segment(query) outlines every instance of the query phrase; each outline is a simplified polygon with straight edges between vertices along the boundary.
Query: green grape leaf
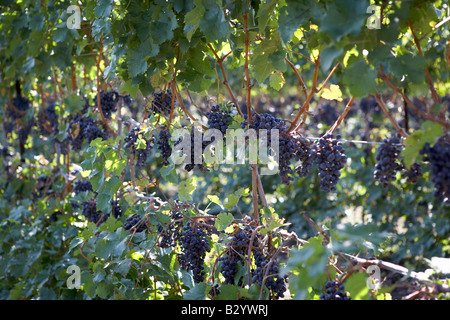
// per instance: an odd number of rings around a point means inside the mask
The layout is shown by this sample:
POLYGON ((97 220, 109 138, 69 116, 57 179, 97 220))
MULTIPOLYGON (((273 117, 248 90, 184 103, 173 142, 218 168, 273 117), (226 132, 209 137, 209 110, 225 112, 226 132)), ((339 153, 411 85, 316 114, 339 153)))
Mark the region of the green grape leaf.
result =
POLYGON ((195 284, 194 287, 184 293, 184 295, 183 295, 185 300, 205 300, 206 296, 206 284, 202 282, 202 283, 195 284))
POLYGON ((431 121, 427 119, 422 125, 420 130, 416 130, 407 137, 404 142, 405 148, 401 153, 404 159, 405 166, 409 169, 416 159, 419 154, 421 149, 428 143, 432 145, 442 134, 443 127, 441 125, 431 121))
POLYGON ((269 82, 269 84, 270 86, 277 91, 278 91, 283 87, 286 82, 285 77, 284 79, 283 73, 279 71, 274 71, 270 77, 269 82))
POLYGON ((234 218, 232 214, 228 213, 221 213, 217 215, 217 219, 215 221, 215 225, 218 231, 223 231, 233 222, 234 218))
POLYGON ((133 78, 137 76, 146 72, 148 66, 147 57, 152 57, 158 54, 159 50, 158 46, 154 44, 152 39, 150 37, 134 49, 129 49, 127 55, 128 71, 133 78))
POLYGON ((353 56, 349 58, 348 67, 344 69, 343 76, 343 83, 347 86, 349 90, 351 95, 356 98, 366 97, 368 95, 376 91, 376 74, 375 70, 362 59, 353 56))

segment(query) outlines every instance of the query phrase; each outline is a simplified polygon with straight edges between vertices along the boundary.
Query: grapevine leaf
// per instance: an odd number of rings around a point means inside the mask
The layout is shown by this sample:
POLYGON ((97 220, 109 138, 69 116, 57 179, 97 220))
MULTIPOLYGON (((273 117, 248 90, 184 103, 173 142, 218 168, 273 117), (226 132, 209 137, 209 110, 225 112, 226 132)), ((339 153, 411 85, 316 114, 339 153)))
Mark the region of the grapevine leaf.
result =
POLYGON ((321 98, 323 98, 327 100, 333 100, 342 101, 342 93, 339 87, 339 85, 336 85, 332 84, 331 86, 325 87, 321 95, 321 98))
POLYGON ((336 48, 335 46, 331 46, 331 47, 326 48, 321 51, 321 62, 320 66, 322 71, 327 72, 331 67, 336 59, 337 58, 342 55, 344 51, 341 47, 341 49, 336 48))
POLYGON ((368 0, 361 0, 356 2, 352 0, 337 0, 327 5, 327 13, 322 15, 320 23, 320 30, 326 32, 330 37, 336 41, 340 41, 345 35, 352 34, 356 34, 360 32, 362 27, 365 26, 367 16, 366 15, 366 10, 370 4, 368 0))
POLYGON ((370 295, 369 288, 367 284, 368 275, 364 273, 360 272, 356 272, 358 273, 353 273, 347 280, 346 278, 345 285, 346 289, 349 293, 353 301, 354 300, 366 300, 368 299, 370 295))
POLYGON ((207 198, 212 202, 218 205, 222 208, 223 208, 222 202, 220 200, 218 196, 212 195, 208 195, 207 198))
POLYGON ((218 231, 223 231, 233 222, 234 218, 232 214, 228 213, 221 213, 217 215, 217 218, 215 222, 215 225, 218 231))
POLYGON ((299 26, 307 22, 310 16, 309 12, 316 6, 315 2, 308 1, 286 0, 287 6, 281 8, 278 21, 278 31, 281 35, 281 39, 285 44, 289 42, 294 34, 297 30, 299 26))
POLYGON ((356 62, 354 62, 355 59, 359 59, 352 56, 349 60, 349 66, 344 70, 343 79, 343 83, 348 87, 351 94, 353 96, 356 98, 365 97, 370 94, 376 92, 376 74, 375 70, 362 59, 356 62))
POLYGON ((112 1, 110 0, 98 0, 97 3, 97 5, 94 10, 95 16, 101 18, 106 18, 110 16, 113 7, 112 5, 112 1))
POLYGON ((239 290, 237 286, 229 284, 225 284, 227 285, 221 285, 220 289, 220 293, 221 294, 217 295, 217 300, 235 300, 237 299, 239 290))
POLYGON ((185 15, 185 19, 184 20, 185 24, 184 31, 188 40, 191 41, 193 35, 198 28, 198 25, 200 20, 203 16, 206 10, 201 1, 202 0, 195 0, 194 3, 195 7, 185 15))
POLYGON ((279 71, 275 71, 270 77, 269 82, 270 86, 277 91, 278 91, 283 87, 286 82, 284 78, 283 73, 279 71))
POLYGON ((258 21, 259 31, 260 33, 264 33, 264 29, 265 29, 270 18, 274 13, 274 10, 279 0, 266 0, 260 7, 257 15, 258 21))
POLYGON ((442 126, 434 122, 427 120, 422 125, 420 130, 416 130, 407 137, 404 142, 405 148, 401 153, 404 158, 405 167, 410 168, 415 161, 421 150, 425 145, 427 143, 433 144, 436 140, 436 139, 442 135, 442 126))
POLYGON ((226 20, 222 7, 214 0, 202 0, 205 4, 206 9, 202 17, 199 21, 199 25, 200 29, 204 34, 206 36, 206 40, 209 42, 225 37, 228 31, 228 24, 226 20))
POLYGON ((127 56, 128 66, 128 70, 130 74, 133 78, 137 76, 146 72, 148 65, 146 58, 151 57, 157 55, 159 51, 159 47, 153 43, 152 38, 148 38, 137 47, 137 48, 129 50, 127 56))
POLYGON ((184 293, 184 299, 187 300, 204 300, 206 297, 206 284, 202 282, 202 283, 197 284, 192 288, 184 293))

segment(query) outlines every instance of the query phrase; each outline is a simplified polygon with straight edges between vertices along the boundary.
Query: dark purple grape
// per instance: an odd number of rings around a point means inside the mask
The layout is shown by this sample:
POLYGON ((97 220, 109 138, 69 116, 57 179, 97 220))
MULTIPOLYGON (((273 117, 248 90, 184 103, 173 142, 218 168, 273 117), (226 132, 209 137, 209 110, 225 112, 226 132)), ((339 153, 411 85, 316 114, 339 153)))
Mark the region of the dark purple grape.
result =
POLYGON ((387 187, 391 181, 396 181, 396 172, 401 172, 406 167, 401 163, 400 154, 403 148, 400 139, 396 137, 393 137, 388 139, 384 139, 381 145, 377 148, 376 158, 377 162, 375 166, 374 179, 382 183, 382 187, 387 187))
MULTIPOLYGON (((151 108, 152 112, 156 114, 156 113, 168 115, 170 113, 172 106, 172 101, 173 97, 172 92, 169 88, 167 91, 162 91, 153 93, 153 99, 151 108)), ((176 98, 174 98, 174 107, 176 106, 177 102, 176 98)))
POLYGON ((432 147, 428 142, 420 152, 423 156, 423 160, 429 162, 431 172, 430 176, 435 188, 435 197, 446 204, 450 204, 450 156, 450 136, 443 136, 438 139, 436 143, 432 147))
MULTIPOLYGON (((112 91, 104 92, 103 89, 100 93, 100 104, 104 117, 108 119, 112 119, 111 118, 112 113, 117 111, 117 104, 119 100, 120 96, 117 91, 112 91)), ((97 98, 98 96, 96 93, 94 97, 94 103, 96 108, 98 106, 97 102, 98 102, 97 98)))
POLYGON ((336 186, 341 175, 340 171, 345 165, 347 158, 345 154, 345 150, 342 145, 337 139, 341 138, 338 135, 336 140, 332 134, 328 134, 317 140, 319 141, 313 146, 312 150, 314 160, 318 167, 318 175, 320 179, 320 189, 326 192, 332 191, 336 191, 336 186))
POLYGON ((207 232, 199 226, 195 224, 193 225, 189 222, 182 230, 178 242, 181 248, 185 263, 185 267, 188 271, 192 271, 194 282, 197 283, 203 282, 205 277, 204 264, 206 253, 210 251, 210 247, 207 232))

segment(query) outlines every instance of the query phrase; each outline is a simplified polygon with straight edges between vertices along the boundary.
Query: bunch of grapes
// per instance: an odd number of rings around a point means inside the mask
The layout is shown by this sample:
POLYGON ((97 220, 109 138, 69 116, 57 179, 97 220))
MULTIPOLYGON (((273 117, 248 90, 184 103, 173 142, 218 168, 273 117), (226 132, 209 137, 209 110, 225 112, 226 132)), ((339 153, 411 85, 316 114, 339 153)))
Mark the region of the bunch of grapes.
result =
POLYGON ((108 134, 106 131, 99 128, 94 120, 90 117, 83 117, 77 114, 73 117, 68 129, 70 134, 70 140, 73 150, 81 150, 82 145, 85 139, 89 143, 97 138, 102 138, 102 140, 106 140, 108 138, 108 134))
POLYGON ((34 120, 32 119, 28 120, 30 121, 25 121, 21 126, 17 133, 18 134, 19 142, 21 145, 25 145, 27 139, 30 134, 32 128, 34 124, 34 120))
POLYGON ((209 291, 209 294, 211 298, 212 299, 213 299, 219 295, 220 293, 219 285, 217 284, 216 284, 212 286, 211 287, 209 291))
POLYGON ((102 223, 106 221, 108 217, 108 215, 103 213, 102 211, 97 210, 96 205, 96 201, 97 200, 93 199, 92 200, 81 202, 82 208, 82 213, 88 221, 98 224, 102 223))
POLYGON ((314 118, 315 122, 321 123, 325 123, 326 125, 331 126, 338 119, 339 115, 335 108, 330 103, 326 103, 321 105, 318 109, 318 113, 316 114, 314 118))
POLYGON ((210 251, 210 246, 206 231, 195 224, 191 226, 188 222, 180 234, 179 241, 182 251, 186 265, 188 271, 192 271, 193 275, 194 282, 198 283, 203 282, 205 276, 204 267, 204 261, 206 253, 210 251))
POLYGON ((242 128, 247 128, 256 130, 257 136, 260 137, 261 130, 267 130, 267 143, 269 147, 269 154, 273 154, 272 145, 272 129, 277 129, 279 137, 278 141, 279 145, 278 156, 278 163, 280 175, 282 183, 289 185, 293 179, 290 175, 294 174, 294 171, 291 166, 291 161, 297 157, 297 136, 293 134, 288 134, 288 124, 283 120, 279 119, 268 113, 265 113, 261 115, 254 115, 252 119, 252 124, 248 123, 247 115, 241 125, 242 128))
POLYGON ((450 167, 449 163, 450 155, 450 135, 440 137, 432 148, 428 142, 420 152, 424 156, 422 160, 430 162, 431 180, 434 184, 435 190, 435 197, 446 204, 450 204, 450 167))
MULTIPOLYGON (((206 148, 211 142, 212 141, 203 141, 203 133, 198 131, 196 135, 195 130, 198 130, 197 129, 194 125, 191 129, 190 133, 190 145, 191 149, 190 154, 190 161, 189 163, 185 165, 184 169, 189 172, 193 170, 196 166, 202 171, 200 172, 205 172, 209 171, 205 165, 203 163, 203 159, 204 161, 203 154, 201 157, 201 163, 195 163, 199 161, 200 161, 200 159, 196 159, 195 148, 196 148, 196 144, 195 142, 196 138, 201 140, 201 150, 202 154, 206 148)), ((189 138, 185 136, 184 138, 189 138)))
POLYGON ((396 181, 396 173, 402 171, 404 167, 399 158, 403 147, 399 138, 395 137, 391 137, 393 138, 384 139, 381 145, 377 148, 376 158, 377 162, 375 166, 374 179, 382 183, 382 187, 387 187, 390 181, 396 181))
MULTIPOLYGON (((111 119, 111 117, 112 113, 117 111, 117 104, 119 100, 120 96, 117 91, 112 91, 104 92, 103 89, 100 93, 100 104, 102 112, 105 118, 110 119, 111 119)), ((98 101, 97 99, 98 95, 96 94, 94 98, 94 103, 97 108, 98 105, 98 101)))
POLYGON ((26 97, 20 96, 22 95, 18 95, 12 99, 12 104, 9 105, 7 115, 14 120, 22 118, 26 113, 30 107, 31 105, 30 100, 26 97))
POLYGON ((307 176, 309 174, 310 170, 313 165, 315 160, 314 158, 314 154, 311 147, 312 143, 311 141, 303 137, 298 136, 294 136, 295 141, 296 143, 296 147, 295 160, 302 162, 294 169, 300 178, 307 176))
POLYGON ((57 221, 59 216, 63 214, 60 210, 58 210, 51 214, 49 218, 48 217, 49 222, 55 222, 57 221))
POLYGON ((162 164, 163 166, 167 166, 169 165, 169 161, 168 160, 170 157, 172 153, 172 148, 170 144, 169 145, 169 141, 171 137, 170 131, 168 129, 164 129, 159 132, 159 138, 157 142, 159 151, 160 151, 162 159, 163 159, 162 164))
POLYGON ((291 160, 295 159, 297 151, 297 146, 294 139, 290 138, 290 135, 285 136, 279 139, 279 145, 279 158, 278 158, 279 172, 282 183, 289 185, 292 180, 293 182, 293 178, 291 175, 295 172, 291 166, 291 160))
POLYGON ((369 114, 370 112, 379 113, 381 112, 381 109, 379 105, 374 96, 369 97, 371 98, 367 98, 365 97, 361 99, 359 105, 361 109, 364 114, 369 114))
POLYGON ((77 195, 82 192, 87 191, 93 191, 92 185, 90 181, 89 180, 85 181, 83 181, 77 180, 76 182, 75 180, 73 191, 74 189, 75 194, 77 195))
POLYGON ((231 122, 232 122, 231 113, 230 111, 223 111, 221 110, 219 105, 216 105, 211 107, 211 111, 206 113, 206 115, 208 119, 208 124, 209 128, 214 129, 220 130, 225 138, 226 131, 231 122))
MULTIPOLYGON (((225 281, 224 284, 235 284, 235 276, 237 272, 238 264, 239 262, 243 267, 245 262, 245 257, 248 253, 248 246, 250 242, 252 233, 252 229, 247 225, 244 229, 240 229, 233 234, 233 236, 227 246, 226 250, 226 254, 218 258, 218 261, 221 261, 221 265, 220 272, 224 277, 225 281)), ((253 245, 255 248, 258 247, 258 240, 256 236, 254 239, 253 245)), ((238 279, 237 278, 238 282, 242 279, 238 279)))
POLYGON ((183 225, 181 221, 173 222, 180 219, 184 216, 177 210, 172 210, 170 217, 172 222, 166 230, 162 225, 158 225, 158 231, 161 237, 160 243, 160 247, 166 248, 171 247, 175 247, 180 237, 181 231, 183 225))
POLYGON ((405 171, 402 173, 402 177, 406 178, 408 183, 416 183, 418 179, 418 178, 422 177, 423 173, 422 171, 422 167, 420 163, 415 162, 415 163, 412 164, 409 170, 406 169, 406 166, 403 167, 405 167, 405 171))
POLYGON ((345 150, 342 146, 342 143, 337 140, 341 137, 338 135, 335 140, 333 134, 328 134, 321 137, 313 147, 312 153, 315 162, 318 166, 318 173, 320 180, 320 189, 326 192, 332 191, 336 191, 336 185, 340 176, 340 170, 344 167, 347 158, 345 154, 345 150))
POLYGON ((350 300, 349 294, 345 291, 345 287, 340 281, 336 280, 337 281, 328 281, 325 285, 325 293, 321 293, 320 296, 320 300, 350 300))
POLYGON ((279 262, 275 260, 269 265, 269 260, 267 256, 265 256, 261 250, 255 250, 254 255, 256 268, 252 270, 252 282, 262 286, 264 277, 267 270, 267 275, 269 275, 264 282, 264 285, 271 291, 273 300, 274 299, 284 298, 284 294, 287 289, 286 284, 287 279, 287 275, 281 277, 279 274, 279 267, 278 269, 279 262))
POLYGON ((117 219, 121 217, 123 212, 123 211, 120 205, 118 200, 111 200, 110 202, 112 209, 112 215, 117 219))
MULTIPOLYGON (((172 101, 173 97, 172 91, 169 89, 167 90, 153 93, 153 99, 151 109, 153 113, 166 114, 166 115, 170 113, 172 105, 172 101)), ((174 108, 177 102, 176 98, 174 98, 174 108)))
POLYGON ((54 133, 57 134, 58 132, 58 116, 56 113, 55 108, 56 104, 52 103, 45 108, 43 112, 41 111, 38 116, 38 126, 41 133, 42 134, 46 136, 50 134, 50 133, 54 133))
POLYGON ((143 220, 139 214, 134 214, 126 218, 124 225, 124 229, 127 230, 134 230, 137 232, 141 232, 147 230, 147 225, 144 220, 143 220))
POLYGON ((268 113, 260 114, 254 114, 252 118, 252 122, 253 123, 249 124, 248 117, 247 115, 243 115, 245 120, 240 124, 243 129, 247 128, 256 130, 257 134, 259 134, 259 130, 264 129, 268 130, 268 141, 270 141, 270 130, 274 129, 278 129, 280 137, 284 135, 287 131, 289 127, 285 121, 277 118, 272 115, 273 114, 268 113))
POLYGON ((154 146, 154 139, 153 135, 150 139, 145 138, 142 134, 139 136, 140 127, 134 127, 124 139, 125 143, 125 147, 129 149, 131 153, 137 157, 137 167, 140 168, 144 166, 149 155, 154 146), (138 141, 138 137, 145 142, 145 148, 136 148, 136 144, 138 141))

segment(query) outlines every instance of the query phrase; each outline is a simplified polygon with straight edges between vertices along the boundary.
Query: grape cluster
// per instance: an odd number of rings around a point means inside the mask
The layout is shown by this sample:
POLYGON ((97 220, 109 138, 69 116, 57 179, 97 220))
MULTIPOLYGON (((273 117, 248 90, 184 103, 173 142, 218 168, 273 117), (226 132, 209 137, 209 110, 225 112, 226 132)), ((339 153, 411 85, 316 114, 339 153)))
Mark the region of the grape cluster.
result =
POLYGON ((381 112, 381 109, 379 105, 374 96, 369 97, 371 98, 367 98, 365 97, 360 100, 359 106, 361 110, 364 114, 369 114, 370 112, 379 113, 381 112))
POLYGON ((207 237, 207 232, 203 229, 194 224, 192 227, 190 223, 187 223, 181 232, 180 236, 179 241, 186 264, 185 266, 188 271, 192 271, 193 275, 194 282, 198 283, 203 282, 205 276, 204 265, 204 261, 206 253, 210 251, 210 246, 209 241, 207 237))
POLYGON ((125 143, 125 147, 129 149, 132 154, 136 156, 137 160, 137 167, 140 168, 144 166, 149 155, 154 146, 154 137, 147 139, 141 134, 139 138, 145 142, 145 148, 136 148, 136 144, 139 137, 140 127, 136 127, 131 129, 128 135, 124 139, 125 143))
POLYGON ((219 285, 217 284, 216 284, 212 286, 211 287, 209 291, 209 294, 211 298, 212 299, 213 299, 219 295, 220 293, 219 285))
POLYGON ((400 139, 397 137, 391 137, 383 140, 381 145, 377 148, 376 158, 377 162, 375 166, 374 179, 382 183, 382 187, 387 187, 390 181, 396 181, 396 173, 403 170, 404 167, 399 158, 402 150, 402 145, 400 139))
POLYGON ((321 293, 320 296, 320 300, 351 300, 348 294, 345 290, 345 286, 339 281, 338 280, 334 281, 328 281, 325 285, 325 293, 321 293))
POLYGON ((55 222, 57 221, 59 216, 63 214, 62 212, 58 210, 59 211, 56 211, 50 215, 49 219, 48 217, 49 222, 55 222))
POLYGON ((7 115, 14 120, 22 118, 30 107, 31 105, 30 100, 27 98, 20 95, 17 95, 17 96, 13 98, 12 102, 9 106, 7 115))
POLYGON ((90 181, 89 180, 85 181, 83 181, 77 180, 76 182, 75 180, 73 191, 74 189, 75 194, 77 195, 82 192, 87 191, 93 191, 92 185, 90 181))
POLYGON ((450 155, 450 136, 443 136, 438 139, 435 144, 431 147, 429 143, 426 144, 420 152, 423 156, 423 160, 430 162, 430 176, 435 188, 435 197, 446 204, 450 204, 450 167, 449 163, 450 155))
POLYGON ((269 147, 269 154, 273 154, 271 142, 272 142, 271 131, 273 129, 277 129, 279 136, 278 164, 279 168, 279 172, 282 183, 289 185, 293 179, 292 174, 296 173, 295 172, 290 163, 294 160, 302 160, 302 165, 297 167, 296 170, 301 177, 307 174, 312 164, 310 157, 310 150, 304 142, 305 142, 300 136, 295 133, 287 133, 288 129, 287 123, 283 120, 279 119, 268 113, 265 113, 261 115, 254 115, 250 126, 246 115, 244 120, 241 124, 241 128, 246 128, 255 129, 259 137, 259 130, 267 129, 267 143, 269 147))
POLYGON ((272 299, 276 299, 283 298, 284 294, 287 289, 286 285, 287 275, 280 277, 278 267, 279 263, 277 260, 273 260, 272 264, 270 264, 269 259, 263 254, 261 250, 255 250, 254 255, 256 268, 252 270, 252 282, 262 286, 265 274, 271 275, 265 279, 264 285, 271 291, 272 295, 272 299), (268 267, 267 273, 265 272, 268 267))
POLYGON ((17 133, 18 134, 19 142, 21 145, 25 145, 27 139, 30 134, 32 128, 34 124, 34 120, 32 119, 31 119, 28 121, 23 123, 17 133))
POLYGON ((171 247, 175 247, 180 237, 182 226, 183 226, 181 221, 177 222, 173 222, 183 217, 181 213, 177 210, 172 210, 170 217, 172 222, 166 230, 162 225, 158 225, 158 231, 161 237, 160 243, 160 247, 166 248, 171 247))
POLYGON ((112 209, 111 213, 113 214, 114 218, 118 219, 119 218, 122 216, 123 211, 120 205, 118 200, 111 200, 110 202, 112 209))
POLYGON ((293 182, 293 178, 291 175, 295 173, 291 166, 291 160, 296 157, 297 150, 296 145, 294 139, 288 138, 290 136, 285 136, 279 139, 279 145, 279 158, 278 158, 279 172, 282 183, 289 185, 292 180, 293 182))
MULTIPOLYGON (((171 90, 169 89, 167 90, 153 93, 153 99, 151 109, 153 113, 165 114, 169 114, 171 110, 172 104, 173 95, 171 90)), ((175 106, 177 102, 176 97, 174 101, 174 106, 175 106)))
POLYGON ((50 133, 54 133, 57 134, 58 132, 58 116, 56 113, 55 108, 56 104, 52 103, 45 108, 43 112, 41 111, 38 116, 38 124, 39 130, 42 134, 46 136, 50 134, 50 133))
POLYGON ((327 134, 317 140, 319 141, 313 146, 312 151, 314 160, 318 167, 318 175, 320 179, 320 189, 326 192, 332 191, 336 191, 336 185, 340 176, 340 170, 344 167, 347 158, 345 154, 345 150, 342 146, 342 143, 337 140, 341 137, 338 135, 335 140, 333 134, 327 134))
POLYGON ((277 118, 269 113, 265 113, 260 115, 255 113, 252 117, 252 123, 249 125, 248 116, 244 114, 244 120, 241 124, 241 127, 244 129, 248 128, 253 129, 258 133, 259 130, 264 129, 268 130, 268 141, 270 141, 270 130, 275 129, 279 129, 279 137, 285 134, 289 128, 286 121, 277 118))
MULTIPOLYGON (((196 157, 195 150, 196 144, 195 142, 196 138, 201 139, 201 148, 202 154, 206 148, 212 141, 203 141, 203 133, 198 131, 196 135, 195 130, 198 130, 197 129, 194 125, 191 129, 190 133, 190 145, 191 149, 190 154, 190 161, 189 163, 185 165, 184 169, 189 172, 193 170, 196 166, 201 172, 205 172, 209 171, 205 165, 203 163, 203 159, 204 161, 203 154, 201 157, 201 163, 196 163, 196 157)), ((185 136, 184 138, 189 138, 185 136)))
POLYGON ((134 214, 126 218, 124 225, 124 229, 127 230, 136 230, 136 232, 141 232, 147 230, 147 225, 144 220, 143 220, 139 214, 134 214))
MULTIPOLYGON (((221 261, 221 265, 220 272, 224 277, 224 284, 235 284, 235 276, 237 272, 238 264, 239 262, 243 267, 245 262, 245 257, 248 253, 248 246, 250 242, 252 233, 252 229, 247 225, 244 229, 240 229, 233 234, 233 236, 227 246, 226 250, 226 254, 218 258, 218 261, 221 261)), ((255 248, 258 247, 258 240, 256 236, 254 239, 253 245, 255 248)), ((238 282, 242 279, 238 279, 237 278, 238 282)))
POLYGON ((164 129, 159 132, 159 138, 157 142, 159 151, 160 151, 162 159, 163 159, 162 164, 163 166, 167 166, 169 165, 169 161, 168 160, 170 157, 172 153, 172 148, 169 143, 171 136, 170 132, 168 129, 164 129))
POLYGON ((102 138, 102 140, 106 140, 108 137, 108 133, 104 130, 100 129, 95 121, 90 117, 83 117, 77 114, 73 117, 68 129, 70 134, 70 140, 73 150, 81 150, 82 145, 85 139, 89 143, 97 138, 102 138))
POLYGON ((318 113, 316 114, 314 118, 315 122, 320 123, 324 123, 329 126, 331 126, 338 119, 339 115, 335 108, 330 103, 326 103, 321 105, 318 109, 318 113))
POLYGON ((97 200, 93 199, 92 200, 81 202, 82 208, 82 213, 83 215, 87 220, 96 224, 99 224, 104 222, 107 220, 108 216, 101 211, 97 210, 96 205, 96 201, 97 200))
MULTIPOLYGON (((102 111, 103 114, 105 118, 110 119, 113 112, 117 111, 117 104, 119 100, 120 96, 117 91, 111 90, 113 91, 104 92, 103 89, 100 93, 100 104, 102 111)), ((97 101, 98 95, 96 94, 94 98, 94 103, 97 108, 98 99, 97 101)))
POLYGON ((407 183, 416 183, 418 180, 418 178, 422 177, 423 173, 422 171, 422 167, 420 163, 415 162, 415 163, 412 164, 409 170, 406 169, 406 166, 403 167, 405 167, 405 171, 402 173, 402 177, 406 178, 407 179, 407 183))
POLYGON ((211 111, 210 112, 206 112, 206 115, 208 119, 208 124, 209 128, 214 129, 220 130, 225 138, 226 131, 232 120, 230 111, 223 111, 221 110, 219 105, 216 105, 211 107, 211 111))
POLYGON ((294 137, 296 145, 296 149, 295 160, 302 162, 294 169, 300 178, 304 177, 308 175, 312 166, 313 166, 315 161, 313 152, 311 147, 312 143, 311 141, 301 136, 295 135, 294 137))

